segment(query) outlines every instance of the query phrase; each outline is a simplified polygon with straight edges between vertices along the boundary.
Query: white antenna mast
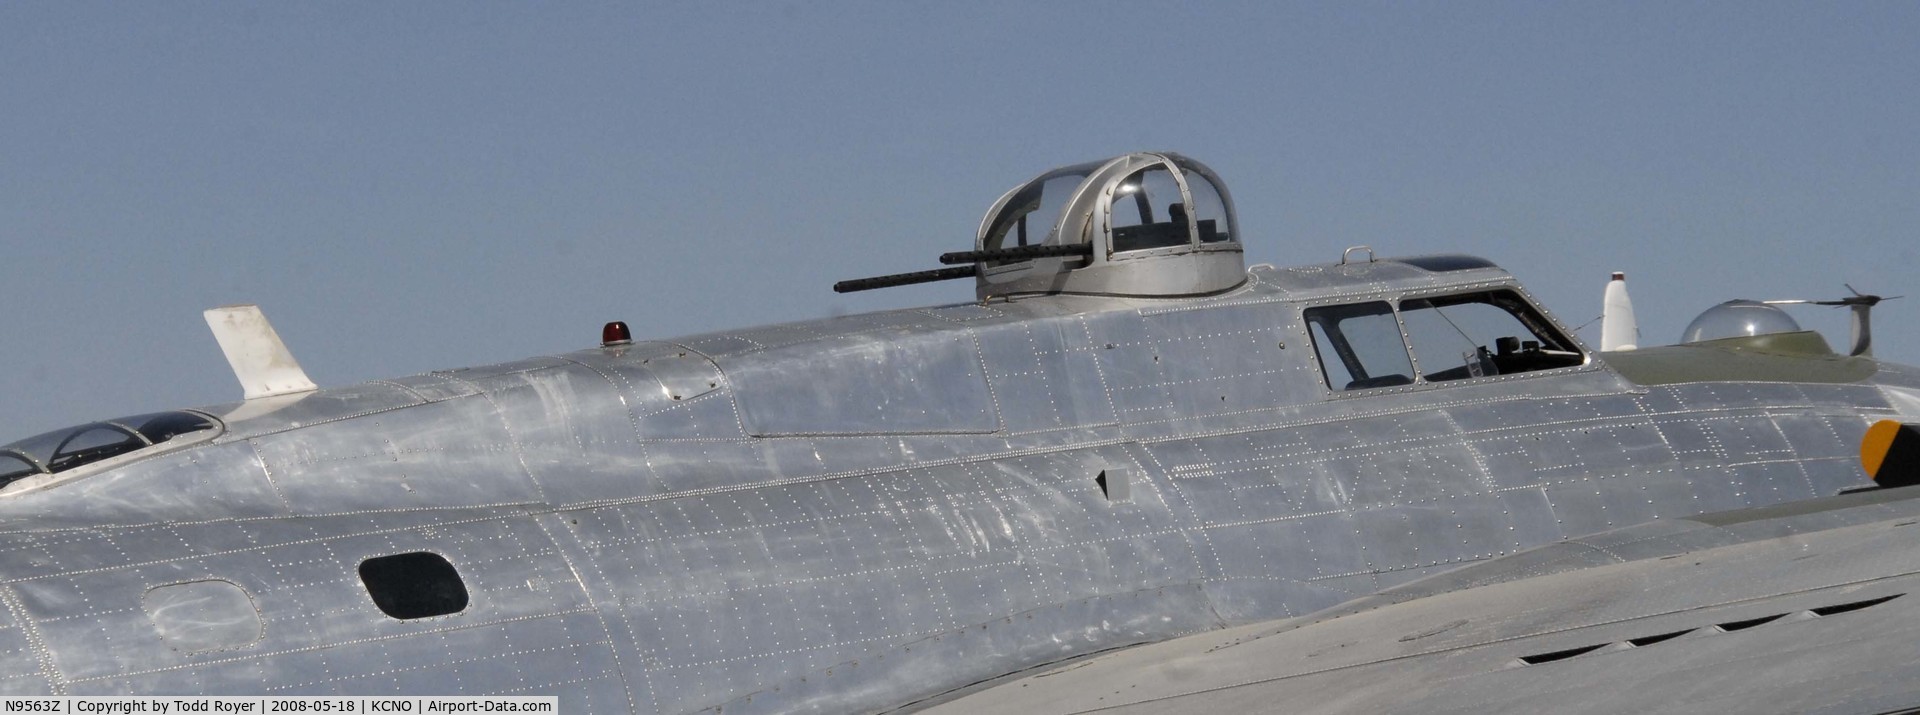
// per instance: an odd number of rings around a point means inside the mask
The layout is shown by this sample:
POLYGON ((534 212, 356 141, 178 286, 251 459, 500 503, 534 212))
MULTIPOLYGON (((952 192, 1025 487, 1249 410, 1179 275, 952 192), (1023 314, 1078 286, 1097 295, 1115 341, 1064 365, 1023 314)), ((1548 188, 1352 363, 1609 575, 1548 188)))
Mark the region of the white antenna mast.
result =
POLYGON ((1631 301, 1626 290, 1624 272, 1614 272, 1604 294, 1600 350, 1605 351, 1633 350, 1637 348, 1638 330, 1631 301))
POLYGON ((206 310, 204 316, 243 389, 246 400, 312 391, 318 388, 306 375, 259 308, 254 305, 238 305, 206 310))

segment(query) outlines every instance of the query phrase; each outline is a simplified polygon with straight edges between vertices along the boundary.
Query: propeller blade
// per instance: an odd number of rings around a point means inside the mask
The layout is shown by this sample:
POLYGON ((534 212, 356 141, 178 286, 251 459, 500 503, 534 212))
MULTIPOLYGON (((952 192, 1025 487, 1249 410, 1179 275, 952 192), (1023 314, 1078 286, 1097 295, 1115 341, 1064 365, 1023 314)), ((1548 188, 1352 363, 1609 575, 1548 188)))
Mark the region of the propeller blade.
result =
POLYGON ((1883 301, 1897 299, 1905 296, 1885 297, 1862 293, 1849 284, 1843 284, 1852 295, 1848 297, 1836 300, 1814 300, 1806 299, 1772 300, 1761 301, 1762 303, 1772 305, 1805 304, 1820 305, 1838 307, 1845 307, 1861 305, 1874 306, 1883 301))

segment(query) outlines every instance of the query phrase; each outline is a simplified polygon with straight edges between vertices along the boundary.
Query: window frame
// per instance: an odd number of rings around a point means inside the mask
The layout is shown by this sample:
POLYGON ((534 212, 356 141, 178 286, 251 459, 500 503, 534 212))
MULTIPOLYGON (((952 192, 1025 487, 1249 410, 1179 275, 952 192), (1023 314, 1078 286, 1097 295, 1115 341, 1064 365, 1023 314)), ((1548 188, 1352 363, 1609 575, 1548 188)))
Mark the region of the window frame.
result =
MULTIPOLYGON (((1421 377, 1418 364, 1413 355, 1395 301, 1382 298, 1349 301, 1303 307, 1301 315, 1308 334, 1309 342, 1315 349, 1316 364, 1320 367, 1322 382, 1330 390, 1336 393, 1354 392, 1417 385, 1421 377), (1309 311, 1367 306, 1376 304, 1386 306, 1386 313, 1371 313, 1367 315, 1386 315, 1392 318, 1395 331, 1400 337, 1401 354, 1410 373, 1408 383, 1355 388, 1349 387, 1334 388, 1319 341, 1314 335, 1313 327, 1318 324, 1329 339, 1335 355, 1350 378, 1354 376, 1354 368, 1357 364, 1363 373, 1368 373, 1367 366, 1343 331, 1336 332, 1323 323, 1318 323, 1307 315, 1309 311)), ((1386 376, 1374 376, 1369 373, 1360 380, 1381 378, 1386 376)))
POLYGON ((58 471, 52 471, 52 466, 23 450, 8 449, 7 454, 20 456, 43 471, 15 479, 0 486, 0 500, 51 488, 135 462, 146 460, 208 443, 226 434, 228 425, 220 417, 199 409, 180 409, 134 416, 139 417, 161 416, 170 413, 185 413, 205 419, 211 427, 177 434, 166 440, 156 443, 138 429, 127 424, 128 417, 88 423, 27 438, 21 442, 64 432, 64 439, 70 439, 82 433, 103 426, 129 431, 145 444, 139 448, 58 471))
MULTIPOLYGON (((1125 185, 1127 178, 1158 170, 1166 173, 1178 190, 1181 206, 1190 208, 1192 200, 1183 170, 1171 162, 1162 160, 1142 165, 1128 172, 1112 183, 1101 198, 1100 205, 1101 224, 1107 239, 1107 260, 1122 260, 1126 258, 1176 254, 1189 252, 1201 246, 1196 225, 1190 210, 1184 214, 1186 240, 1182 243, 1118 250, 1114 245, 1116 229, 1114 204, 1124 200, 1133 200, 1137 206, 1147 207, 1148 217, 1152 217, 1152 204, 1137 198, 1141 193, 1131 194, 1132 198, 1126 198, 1117 193, 1118 188, 1125 185)), ((1224 245, 1223 242, 1209 245, 1224 245)))
MULTIPOLYGON (((1351 295, 1300 304, 1299 320, 1308 342, 1314 349, 1314 364, 1320 370, 1321 383, 1329 398, 1387 394, 1462 385, 1475 385, 1530 377, 1599 369, 1592 351, 1517 284, 1501 283, 1460 285, 1390 294, 1351 295), (1404 303, 1411 301, 1435 301, 1451 297, 1508 292, 1534 321, 1508 311, 1513 318, 1537 338, 1556 337, 1563 341, 1569 352, 1580 353, 1580 362, 1576 364, 1519 372, 1435 381, 1428 380, 1402 314, 1404 303), (1358 305, 1383 302, 1389 306, 1399 331, 1402 345, 1414 372, 1412 383, 1347 389, 1333 387, 1325 362, 1325 355, 1306 314, 1308 310, 1358 305)), ((1504 310, 1505 306, 1489 301, 1462 301, 1483 303, 1504 310)))

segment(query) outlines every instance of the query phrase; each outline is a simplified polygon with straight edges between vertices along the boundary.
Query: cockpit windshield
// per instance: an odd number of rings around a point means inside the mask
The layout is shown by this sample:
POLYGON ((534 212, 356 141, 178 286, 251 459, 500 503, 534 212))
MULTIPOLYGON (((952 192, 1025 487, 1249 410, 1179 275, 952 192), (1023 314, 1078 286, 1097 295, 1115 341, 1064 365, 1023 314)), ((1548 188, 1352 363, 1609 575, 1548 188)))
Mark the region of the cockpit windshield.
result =
POLYGON ((146 414, 92 423, 41 434, 0 447, 0 487, 36 475, 58 473, 164 443, 183 435, 214 429, 217 423, 211 418, 195 412, 172 411, 146 414))

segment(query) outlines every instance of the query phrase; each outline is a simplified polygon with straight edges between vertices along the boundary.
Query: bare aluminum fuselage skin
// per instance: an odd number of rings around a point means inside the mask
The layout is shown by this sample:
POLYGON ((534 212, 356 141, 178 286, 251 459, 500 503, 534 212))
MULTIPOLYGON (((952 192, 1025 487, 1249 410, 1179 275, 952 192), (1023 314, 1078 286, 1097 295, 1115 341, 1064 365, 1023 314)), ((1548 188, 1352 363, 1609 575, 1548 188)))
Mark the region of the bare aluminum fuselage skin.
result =
POLYGON ((1081 655, 1200 631, 1303 614, 1443 570, 1565 538, 1660 519, 1823 496, 1868 483, 1855 458, 1859 435, 1875 419, 1915 415, 1920 375, 1885 363, 1866 381, 1630 383, 1596 356, 1578 368, 1338 394, 1327 388, 1300 312, 1313 305, 1518 286, 1498 268, 1435 273, 1393 261, 1251 272, 1246 284, 1213 297, 1146 299, 1057 295, 871 314, 601 349, 322 390, 275 407, 212 408, 227 421, 218 438, 0 500, 0 693, 557 694, 567 712, 862 712, 902 708, 975 683, 1081 655), (456 614, 400 621, 376 609, 355 569, 365 559, 419 550, 441 554, 458 569, 472 600, 456 614), (153 588, 215 580, 243 589, 260 623, 252 642, 196 651, 156 629, 153 588))

